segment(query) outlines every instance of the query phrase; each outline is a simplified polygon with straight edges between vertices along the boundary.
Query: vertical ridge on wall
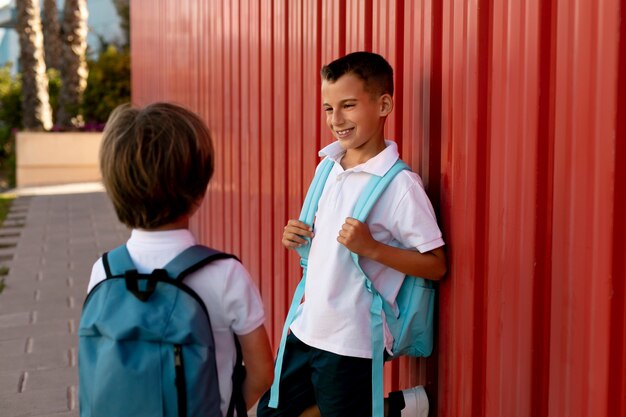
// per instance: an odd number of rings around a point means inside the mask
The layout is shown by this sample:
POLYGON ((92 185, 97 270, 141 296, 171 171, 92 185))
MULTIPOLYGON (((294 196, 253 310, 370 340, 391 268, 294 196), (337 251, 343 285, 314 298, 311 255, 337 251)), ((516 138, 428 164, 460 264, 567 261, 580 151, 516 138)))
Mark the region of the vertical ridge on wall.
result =
MULTIPOLYGON (((345 55, 346 51, 346 26, 344 23, 346 19, 346 1, 337 1, 333 2, 321 1, 321 22, 320 63, 316 71, 317 78, 320 79, 320 71, 322 66, 327 64, 341 56, 345 55)), ((320 110, 318 118, 319 122, 320 141, 319 146, 320 149, 333 141, 332 135, 329 131, 325 120, 325 116, 320 110)), ((321 85, 316 84, 318 91, 320 91, 321 85)), ((321 110, 321 96, 320 98, 320 108, 321 110)))
POLYGON ((274 278, 274 304, 271 315, 273 323, 274 331, 270 336, 274 347, 276 348, 287 312, 291 295, 288 291, 288 279, 296 279, 290 275, 289 260, 293 265, 293 257, 289 257, 279 243, 282 234, 282 230, 290 214, 288 210, 288 180, 289 168, 287 163, 290 156, 288 127, 290 122, 288 117, 290 86, 288 71, 289 64, 288 35, 289 1, 285 0, 273 1, 274 15, 274 70, 275 88, 273 108, 274 126, 275 130, 274 135, 275 142, 274 151, 274 169, 275 193, 273 197, 275 226, 274 247, 274 260, 276 267, 274 278))
MULTIPOLYGON (((596 138, 591 142, 593 159, 593 181, 590 185, 592 192, 590 208, 594 216, 590 222, 593 242, 590 249, 584 250, 591 258, 590 275, 594 274, 599 278, 591 282, 589 325, 589 362, 587 371, 582 374, 590 376, 589 383, 583 390, 605 392, 609 391, 610 374, 612 365, 609 361, 611 345, 611 340, 605 336, 611 334, 611 310, 609 301, 614 294, 612 287, 612 236, 616 231, 612 216, 606 214, 606 208, 611 207, 616 196, 615 160, 616 142, 614 120, 613 116, 616 112, 615 86, 618 80, 619 17, 615 10, 619 9, 619 0, 611 0, 595 5, 590 14, 590 30, 594 33, 589 37, 590 79, 590 96, 588 114, 591 126, 588 135, 580 140, 590 137, 596 138)), ((608 414, 606 396, 592 395, 588 404, 587 413, 608 414)), ((589 286, 582 284, 582 291, 589 290, 589 286)))
POLYGON ((491 130, 492 81, 493 59, 493 5, 490 1, 482 0, 474 8, 472 3, 465 3, 464 17, 468 28, 466 43, 463 47, 468 73, 477 70, 477 84, 473 86, 468 75, 468 94, 476 104, 476 111, 472 111, 471 107, 465 107, 466 114, 476 118, 475 123, 468 121, 468 128, 475 130, 475 153, 473 162, 476 170, 475 196, 469 198, 475 203, 474 213, 475 233, 474 240, 476 261, 474 265, 474 317, 476 329, 473 340, 474 361, 485 365, 474 369, 472 411, 475 416, 487 411, 487 406, 491 401, 498 402, 498 396, 489 394, 498 388, 489 384, 491 367, 495 365, 495 360, 489 356, 490 338, 494 335, 490 331, 489 325, 490 301, 492 296, 501 297, 498 278, 490 283, 488 279, 491 265, 489 261, 491 256, 488 238, 490 230, 491 208, 488 200, 483 197, 490 191, 491 169, 493 161, 490 157, 492 142, 496 140, 491 130), (487 390, 485 386, 490 386, 492 390, 487 390))
MULTIPOLYGON (((288 2, 287 13, 287 58, 288 62, 286 75, 290 85, 287 96, 287 115, 288 119, 287 134, 287 157, 286 161, 287 169, 287 219, 298 218, 300 206, 302 199, 302 183, 301 176, 304 174, 302 170, 304 141, 303 118, 303 95, 305 87, 303 83, 304 73, 303 62, 304 48, 303 39, 305 35, 303 31, 303 2, 288 2)), ((297 256, 294 251, 289 251, 287 255, 291 261, 288 266, 286 287, 287 291, 287 298, 294 293, 301 272, 297 260, 297 256)))
POLYGON ((554 158, 554 128, 555 32, 554 28, 556 20, 555 11, 556 0, 540 2, 539 33, 539 84, 537 112, 537 124, 536 193, 535 252, 533 258, 536 264, 532 307, 533 313, 532 325, 535 330, 532 341, 531 378, 533 382, 531 391, 535 413, 540 416, 548 416, 549 390, 549 372, 550 354, 551 335, 550 321, 545 318, 550 316, 551 282, 552 261, 553 176, 554 158))
POLYGON ((557 44, 564 46, 561 52, 557 51, 557 72, 566 72, 560 65, 575 69, 556 83, 557 110, 555 140, 555 212, 563 213, 555 221, 555 256, 558 261, 553 264, 553 304, 555 357, 563 358, 563 361, 551 361, 551 383, 550 412, 579 416, 593 414, 606 415, 606 402, 604 398, 588 394, 596 389, 606 393, 608 345, 609 341, 607 325, 609 317, 607 308, 610 255, 611 218, 602 207, 611 206, 613 186, 611 155, 614 151, 614 138, 610 135, 613 119, 607 115, 615 113, 613 98, 617 65, 615 52, 610 45, 617 48, 617 42, 613 35, 617 27, 615 12, 584 2, 577 2, 576 7, 570 8, 558 4, 557 44), (596 76, 599 66, 603 67, 601 79, 596 76), (600 61, 600 55, 608 51, 605 62, 600 61), (585 140, 593 136, 594 141, 585 140))
POLYGON ((612 259, 612 283, 613 295, 611 299, 611 334, 616 336, 611 339, 609 358, 610 367, 608 384, 609 388, 605 397, 608 404, 607 414, 611 416, 621 416, 626 415, 626 379, 626 359, 624 353, 626 349, 626 313, 625 309, 626 301, 626 281, 622 278, 626 276, 626 258, 623 253, 626 246, 626 189, 626 160, 626 99, 626 40, 626 7, 626 0, 622 0, 619 5, 621 23, 619 30, 616 100, 615 125, 615 163, 613 219, 614 225, 612 259))
MULTIPOLYGON (((273 197, 276 193, 274 186, 274 155, 276 142, 274 136, 274 120, 261 109, 274 109, 274 85, 275 81, 273 69, 274 57, 274 44, 272 38, 274 30, 274 12, 272 4, 267 2, 261 2, 260 20, 261 28, 259 52, 260 58, 260 69, 257 82, 260 86, 260 93, 259 114, 261 127, 260 138, 261 165, 260 170, 261 195, 259 216, 260 230, 260 278, 261 284, 260 288, 266 312, 270 312, 274 303, 274 281, 276 266, 273 243, 276 239, 276 233, 273 197)), ((267 331, 271 335, 275 333, 273 320, 266 320, 267 331)))

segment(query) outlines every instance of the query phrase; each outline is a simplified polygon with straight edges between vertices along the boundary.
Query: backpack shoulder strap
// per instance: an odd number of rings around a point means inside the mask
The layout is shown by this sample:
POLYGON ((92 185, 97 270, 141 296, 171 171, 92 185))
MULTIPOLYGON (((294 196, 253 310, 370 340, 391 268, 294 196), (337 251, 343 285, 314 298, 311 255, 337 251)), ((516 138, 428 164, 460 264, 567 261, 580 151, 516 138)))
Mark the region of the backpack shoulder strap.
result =
POLYGON ((178 255, 163 267, 171 278, 178 280, 182 280, 188 275, 192 273, 214 261, 221 259, 239 259, 234 255, 222 252, 216 250, 202 245, 195 245, 186 249, 178 255))
POLYGON ((399 173, 404 170, 410 170, 410 168, 405 162, 400 159, 398 159, 392 167, 382 176, 373 176, 361 193, 354 210, 353 217, 359 221, 364 222, 380 196, 395 177, 399 173))
POLYGON ((104 254, 102 258, 107 279, 108 278, 123 276, 127 271, 136 270, 136 268, 132 260, 125 244, 124 244, 117 247, 109 252, 104 254))
MULTIPOLYGON (((325 158, 320 164, 310 185, 308 190, 300 213, 299 220, 309 225, 312 225, 317 211, 319 200, 323 191, 328 176, 334 165, 334 161, 329 158, 325 158)), ((296 249, 301 258, 307 260, 310 248, 310 238, 304 238, 307 240, 307 244, 296 249)))
MULTIPOLYGON (((232 258, 238 260, 238 258, 234 255, 218 251, 214 249, 201 245, 195 245, 186 249, 169 262, 164 268, 170 277, 181 280, 191 273, 216 260, 232 258)), ((125 244, 124 244, 103 255, 103 264, 107 278, 124 276, 129 271, 135 271, 136 269, 125 244)))
MULTIPOLYGON (((282 369, 283 357, 289 328, 295 316, 304 294, 306 280, 308 257, 310 249, 310 239, 306 238, 308 243, 296 249, 301 258, 300 264, 303 269, 303 275, 295 290, 291 304, 284 324, 276 358, 274 372, 274 379, 270 391, 270 398, 268 406, 272 408, 277 408, 279 400, 279 385, 282 369)), ((309 225, 312 225, 318 206, 319 200, 323 191, 326 181, 334 165, 334 161, 327 157, 321 162, 309 187, 302 208, 299 220, 309 225)))
POLYGON ((236 361, 232 376, 232 381, 233 387, 230 401, 226 416, 229 417, 234 417, 236 412, 237 417, 242 417, 247 416, 247 409, 245 399, 243 395, 243 385, 246 374, 246 370, 243 361, 241 346, 236 334, 234 337, 236 350, 236 361))
MULTIPOLYGON (((383 300, 381 295, 376 289, 369 278, 360 267, 358 255, 353 252, 349 252, 357 268, 364 276, 366 289, 373 295, 372 303, 370 307, 372 340, 372 396, 373 406, 372 415, 375 417, 382 417, 384 408, 383 401, 384 392, 383 389, 383 365, 384 359, 383 352, 385 348, 384 344, 382 311, 383 309, 383 300)), ((362 222, 366 220, 371 210, 382 194, 397 174, 406 169, 410 170, 407 164, 398 159, 394 165, 382 176, 373 176, 361 193, 353 212, 353 217, 362 222)))

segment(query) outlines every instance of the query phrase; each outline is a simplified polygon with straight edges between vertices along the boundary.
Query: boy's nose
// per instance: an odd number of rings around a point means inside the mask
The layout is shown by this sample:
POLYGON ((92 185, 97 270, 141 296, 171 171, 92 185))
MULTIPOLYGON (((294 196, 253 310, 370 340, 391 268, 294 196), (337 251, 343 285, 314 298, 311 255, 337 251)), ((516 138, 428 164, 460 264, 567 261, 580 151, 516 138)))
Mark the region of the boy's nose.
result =
POLYGON ((344 120, 342 115, 340 111, 334 111, 332 115, 332 119, 331 121, 333 125, 340 125, 342 124, 344 120))

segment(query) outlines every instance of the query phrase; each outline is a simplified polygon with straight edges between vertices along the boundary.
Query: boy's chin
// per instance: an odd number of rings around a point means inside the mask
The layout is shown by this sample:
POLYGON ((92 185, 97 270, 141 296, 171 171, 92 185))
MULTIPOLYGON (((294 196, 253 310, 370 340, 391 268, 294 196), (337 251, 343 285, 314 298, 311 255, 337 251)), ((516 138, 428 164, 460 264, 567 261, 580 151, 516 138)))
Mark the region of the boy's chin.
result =
POLYGON ((353 139, 352 137, 348 138, 343 138, 335 137, 335 138, 339 143, 341 147, 345 150, 349 149, 354 148, 354 144, 357 142, 354 137, 353 139))

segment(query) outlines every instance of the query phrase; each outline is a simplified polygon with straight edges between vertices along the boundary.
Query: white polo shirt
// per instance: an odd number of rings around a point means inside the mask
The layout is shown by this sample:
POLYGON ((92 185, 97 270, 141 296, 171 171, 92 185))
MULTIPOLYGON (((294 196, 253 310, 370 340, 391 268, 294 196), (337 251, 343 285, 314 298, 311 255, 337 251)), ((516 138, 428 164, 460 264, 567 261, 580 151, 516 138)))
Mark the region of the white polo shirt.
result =
MULTIPOLYGON (((335 161, 320 199, 314 227, 315 236, 312 241, 309 257, 305 297, 290 328, 298 338, 308 345, 340 355, 365 358, 371 358, 370 308, 372 297, 365 287, 364 282, 353 262, 347 249, 337 241, 338 234, 347 217, 351 217, 357 200, 372 175, 382 176, 390 169, 399 157, 396 142, 386 141, 386 149, 363 164, 344 170, 339 163, 345 152, 338 142, 333 143, 321 150, 319 154, 335 161)), ((418 250, 423 253, 444 245, 432 206, 424 190, 421 180, 417 174, 405 170, 396 176, 371 211, 367 222, 374 239, 388 245, 418 250)), ((369 259, 361 258, 361 266, 379 291, 389 302, 394 303, 405 274, 369 259)), ((392 341, 387 330, 385 340, 386 347, 390 350, 392 341)))
MULTIPOLYGON (((244 266, 235 259, 222 259, 214 262, 194 272, 185 278, 185 283, 197 293, 207 307, 210 319, 216 347, 216 359, 221 401, 222 414, 226 415, 232 392, 232 373, 236 359, 236 351, 233 334, 245 335, 263 325, 265 318, 263 304, 258 290, 244 266)), ((150 232, 138 230, 133 230, 127 245, 131 258, 139 273, 149 273, 157 268, 161 268, 182 251, 196 244, 196 240, 189 230, 180 229, 176 230, 150 232)), ((106 278, 101 257, 93 266, 88 292, 98 283, 106 278)))

